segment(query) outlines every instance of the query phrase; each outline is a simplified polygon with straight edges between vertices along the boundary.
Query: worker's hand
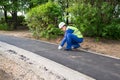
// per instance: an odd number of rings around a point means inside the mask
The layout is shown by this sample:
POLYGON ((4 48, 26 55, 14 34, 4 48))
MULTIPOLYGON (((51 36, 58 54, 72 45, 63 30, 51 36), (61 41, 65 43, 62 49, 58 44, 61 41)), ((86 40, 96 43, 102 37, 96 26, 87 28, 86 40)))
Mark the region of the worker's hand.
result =
POLYGON ((61 44, 60 46, 59 44, 58 49, 61 50, 62 48, 61 44))

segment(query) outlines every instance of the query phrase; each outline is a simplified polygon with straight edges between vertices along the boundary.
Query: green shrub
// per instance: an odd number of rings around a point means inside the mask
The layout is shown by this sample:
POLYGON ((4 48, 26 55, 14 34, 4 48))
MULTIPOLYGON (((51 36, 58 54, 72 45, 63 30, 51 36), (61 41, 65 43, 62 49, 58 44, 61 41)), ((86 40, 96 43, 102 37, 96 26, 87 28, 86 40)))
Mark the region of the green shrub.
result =
POLYGON ((115 39, 119 40, 120 38, 120 24, 113 23, 105 27, 104 28, 102 35, 104 38, 113 39, 115 39))
POLYGON ((110 4, 107 2, 102 2, 98 4, 95 3, 91 5, 90 3, 86 3, 82 2, 84 3, 78 4, 79 3, 73 4, 75 5, 70 7, 66 10, 69 11, 72 15, 72 23, 74 23, 78 28, 79 29, 80 29, 85 36, 96 37, 98 37, 118 39, 120 38, 120 28, 119 30, 120 26, 119 28, 120 24, 120 18, 118 18, 114 17, 113 11, 114 13, 114 7, 110 4))
POLYGON ((7 24, 6 23, 2 23, 1 25, 0 23, 0 30, 9 30, 9 28, 7 24))
POLYGON ((52 2, 48 2, 48 3, 40 5, 34 8, 33 8, 28 12, 26 20, 30 30, 33 34, 35 37, 40 38, 40 37, 51 38, 58 35, 62 32, 58 29, 55 28, 57 27, 59 20, 60 22, 61 16, 61 7, 57 4, 52 2), (58 33, 56 32, 60 32, 58 33))
POLYGON ((54 25, 49 25, 47 29, 41 32, 40 32, 39 36, 40 35, 39 37, 43 37, 49 39, 53 38, 57 38, 58 36, 63 34, 63 32, 58 28, 54 27, 54 25))
POLYGON ((83 3, 80 4, 76 3, 75 5, 70 7, 70 8, 67 9, 67 11, 71 13, 73 17, 72 19, 72 23, 74 23, 77 27, 79 29, 85 34, 83 35, 89 35, 90 32, 88 32, 92 30, 93 32, 96 26, 95 23, 97 19, 97 17, 96 19, 97 9, 90 4, 88 3, 89 4, 83 3), (90 29, 89 31, 87 30, 90 29))
MULTIPOLYGON (((17 25, 20 26, 25 25, 23 24, 25 21, 25 17, 23 16, 17 16, 17 25)), ((7 16, 8 24, 13 24, 13 21, 12 16, 7 16)))
POLYGON ((0 23, 0 30, 9 30, 9 28, 7 24, 8 23, 6 23, 4 18, 1 18, 0 23))

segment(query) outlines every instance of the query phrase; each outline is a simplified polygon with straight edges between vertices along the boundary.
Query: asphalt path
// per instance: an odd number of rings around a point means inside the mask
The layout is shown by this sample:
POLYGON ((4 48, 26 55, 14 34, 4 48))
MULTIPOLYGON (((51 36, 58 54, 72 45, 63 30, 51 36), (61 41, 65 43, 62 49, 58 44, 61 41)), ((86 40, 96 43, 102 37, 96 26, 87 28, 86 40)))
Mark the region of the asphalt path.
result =
MULTIPOLYGON (((48 43, 41 41, 28 39, 26 38, 20 38, 11 36, 1 35, 0 36, 0 41, 5 42, 7 43, 18 47, 32 52, 49 59, 61 64, 70 68, 84 74, 94 78, 97 80, 120 80, 120 59, 117 59, 113 58, 100 55, 98 55, 93 53, 82 51, 65 51, 57 50, 58 45, 48 43)), ((54 66, 53 67, 54 69, 54 66)))

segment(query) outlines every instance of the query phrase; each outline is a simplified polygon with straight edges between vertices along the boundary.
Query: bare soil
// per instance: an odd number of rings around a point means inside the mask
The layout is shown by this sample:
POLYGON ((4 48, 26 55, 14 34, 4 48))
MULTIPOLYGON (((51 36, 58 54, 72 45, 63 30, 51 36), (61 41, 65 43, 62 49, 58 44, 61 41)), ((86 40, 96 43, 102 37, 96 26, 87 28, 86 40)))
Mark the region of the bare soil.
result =
MULTIPOLYGON (((103 54, 111 56, 120 58, 120 41, 115 40, 111 40, 101 39, 97 42, 96 42, 95 38, 86 37, 85 36, 84 41, 81 45, 82 48, 86 50, 91 50, 89 51, 97 52, 99 54, 103 54)), ((35 39, 29 31, 25 30, 20 30, 16 31, 0 31, 0 34, 8 35, 17 36, 15 37, 30 38, 35 39)), ((52 43, 56 43, 59 44, 62 38, 60 37, 61 38, 50 40, 49 40, 42 38, 41 40, 47 41, 52 43)))
POLYGON ((13 80, 13 77, 11 75, 0 69, 0 80, 13 80))

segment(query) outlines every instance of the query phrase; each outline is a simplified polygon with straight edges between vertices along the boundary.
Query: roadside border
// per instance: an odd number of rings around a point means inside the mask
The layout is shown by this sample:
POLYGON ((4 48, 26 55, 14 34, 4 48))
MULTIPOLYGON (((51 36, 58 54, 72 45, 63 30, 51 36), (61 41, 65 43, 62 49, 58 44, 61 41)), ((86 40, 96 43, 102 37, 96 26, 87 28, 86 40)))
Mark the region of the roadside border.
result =
MULTIPOLYGON (((14 55, 15 54, 17 53, 18 55, 22 55, 27 58, 35 62, 36 62, 37 65, 33 67, 40 66, 38 67, 43 67, 43 65, 46 71, 51 71, 52 75, 54 73, 55 75, 56 73, 58 77, 63 77, 65 78, 60 80, 96 80, 94 79, 93 78, 83 74, 77 71, 71 69, 65 66, 60 64, 48 59, 38 55, 31 52, 17 47, 6 43, 5 42, 1 42, 0 40, 0 50, 2 50, 4 52, 8 51, 12 51, 14 55)), ((43 74, 44 78, 46 75, 44 76, 43 74)))
MULTIPOLYGON (((92 53, 98 55, 107 57, 116 59, 120 59, 120 58, 113 56, 109 56, 111 55, 104 54, 97 52, 96 52, 89 50, 85 50, 84 48, 80 48, 81 51, 92 53)), ((59 45, 55 43, 46 42, 48 41, 37 40, 35 39, 37 41, 39 41, 51 44, 55 45, 59 45)), ((30 39, 33 40, 35 40, 34 39, 30 39)), ((29 39, 28 37, 27 39, 29 39)))

